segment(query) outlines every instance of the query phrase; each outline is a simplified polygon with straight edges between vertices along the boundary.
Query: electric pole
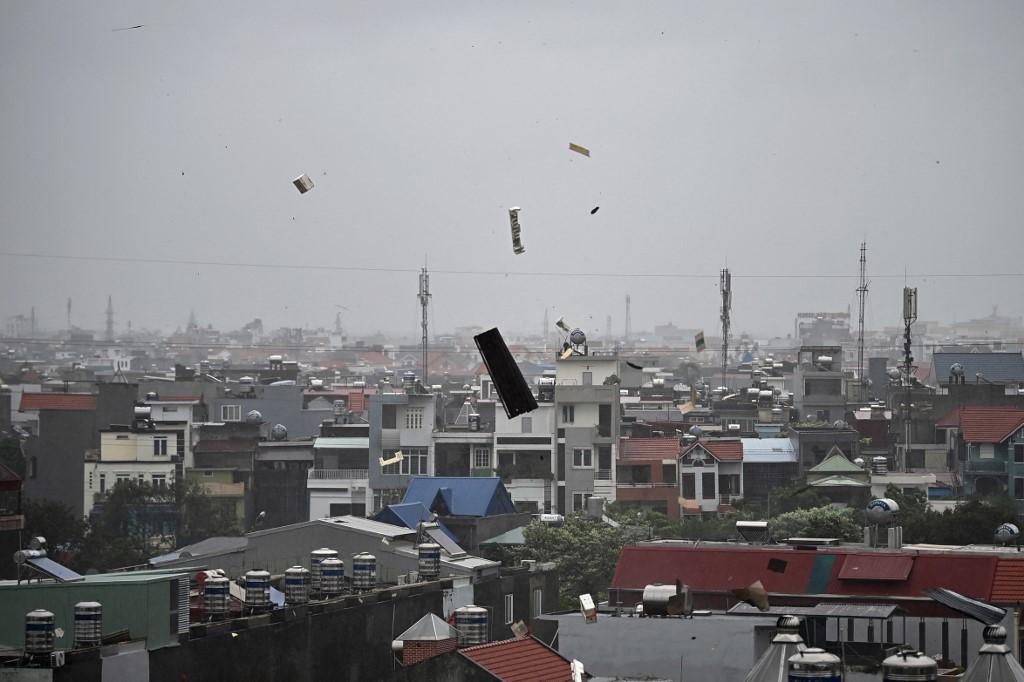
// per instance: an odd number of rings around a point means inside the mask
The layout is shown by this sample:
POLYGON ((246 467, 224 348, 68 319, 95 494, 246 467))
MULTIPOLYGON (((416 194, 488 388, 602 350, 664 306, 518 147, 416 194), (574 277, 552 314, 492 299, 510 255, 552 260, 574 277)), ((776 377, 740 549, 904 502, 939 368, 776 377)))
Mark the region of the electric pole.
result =
POLYGON ((720 285, 722 300, 721 314, 720 317, 722 325, 722 386, 728 388, 727 381, 727 371, 729 340, 731 305, 731 275, 728 268, 723 268, 720 274, 720 285))

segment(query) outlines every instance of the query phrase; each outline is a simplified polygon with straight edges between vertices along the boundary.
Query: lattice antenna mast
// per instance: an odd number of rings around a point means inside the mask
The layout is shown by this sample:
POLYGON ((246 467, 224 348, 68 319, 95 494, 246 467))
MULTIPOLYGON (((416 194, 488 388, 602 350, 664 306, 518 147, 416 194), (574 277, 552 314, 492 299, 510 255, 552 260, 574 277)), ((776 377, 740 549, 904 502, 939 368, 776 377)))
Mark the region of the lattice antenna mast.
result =
POLYGON ((728 268, 722 268, 720 275, 720 285, 722 300, 721 313, 720 317, 722 325, 722 385, 728 387, 726 379, 727 375, 728 350, 729 346, 729 334, 731 323, 731 275, 728 268))
POLYGON ((105 336, 107 341, 112 341, 114 338, 114 310, 112 304, 112 297, 108 295, 108 304, 106 310, 106 323, 105 336))
POLYGON ((625 300, 625 318, 624 341, 628 343, 631 336, 631 297, 627 293, 625 300))
POLYGON ((864 373, 864 325, 865 307, 869 283, 866 278, 866 242, 862 242, 860 246, 859 275, 859 285, 857 290, 859 303, 858 344, 858 380, 863 388, 866 384, 864 373))
POLYGON ((912 406, 911 408, 914 361, 912 353, 912 325, 917 319, 917 288, 904 287, 903 294, 903 317, 905 325, 904 346, 904 380, 906 389, 905 420, 905 444, 903 452, 903 461, 899 463, 899 471, 906 471, 907 461, 910 453, 912 437, 912 406))
POLYGON ((428 314, 431 295, 429 289, 429 276, 427 268, 424 266, 421 271, 419 278, 419 291, 418 296, 422 312, 422 319, 421 323, 422 329, 422 349, 423 383, 425 386, 429 386, 428 373, 428 314))

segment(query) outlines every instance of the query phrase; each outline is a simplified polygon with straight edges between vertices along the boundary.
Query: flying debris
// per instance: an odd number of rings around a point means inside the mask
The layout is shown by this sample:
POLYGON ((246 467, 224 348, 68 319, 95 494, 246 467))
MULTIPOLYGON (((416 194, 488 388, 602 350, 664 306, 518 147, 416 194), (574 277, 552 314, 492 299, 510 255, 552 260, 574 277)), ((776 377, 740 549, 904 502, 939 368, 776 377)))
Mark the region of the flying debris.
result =
POLYGON ((590 157, 590 151, 588 148, 569 142, 569 149, 580 154, 585 156, 590 157))
POLYGON ((136 29, 144 27, 144 25, 134 25, 136 26, 125 27, 112 29, 112 32, 130 30, 136 29))
POLYGON ((741 588, 730 590, 736 598, 757 608, 761 611, 767 611, 769 608, 767 593, 759 579, 746 588, 741 588))
POLYGON ((696 334, 695 339, 695 347, 697 352, 701 352, 705 350, 706 346, 703 330, 696 334))
POLYGON ((507 415, 511 419, 521 414, 537 409, 538 404, 500 333, 496 327, 473 337, 507 415))
POLYGON ((379 462, 382 467, 394 464, 398 464, 403 460, 404 456, 401 451, 396 451, 392 457, 388 459, 385 459, 382 457, 379 458, 379 462))
POLYGON ((518 213, 521 209, 518 207, 511 207, 509 211, 513 248, 513 250, 516 255, 520 255, 526 251, 521 242, 521 230, 518 219, 518 213))
POLYGON ((307 174, 303 174, 292 181, 301 194, 304 194, 311 190, 314 186, 313 182, 307 174))
POLYGON ((595 206, 590 212, 591 215, 593 215, 597 213, 600 207, 599 206, 595 206))

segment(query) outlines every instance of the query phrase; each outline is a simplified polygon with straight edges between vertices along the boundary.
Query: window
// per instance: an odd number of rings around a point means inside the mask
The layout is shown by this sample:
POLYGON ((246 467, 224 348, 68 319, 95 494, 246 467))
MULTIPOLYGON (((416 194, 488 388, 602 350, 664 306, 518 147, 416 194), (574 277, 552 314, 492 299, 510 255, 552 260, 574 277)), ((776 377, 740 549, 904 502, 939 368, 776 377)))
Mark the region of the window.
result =
POLYGON ((404 454, 403 460, 400 464, 402 474, 411 475, 428 475, 427 462, 427 450, 424 448, 407 448, 404 454))
POLYGON ((586 511, 586 500, 593 495, 591 493, 573 493, 573 511, 586 511))
POLYGON ((575 406, 571 404, 562 405, 562 422, 565 424, 569 424, 574 423, 575 406))
POLYGON ((382 405, 382 428, 387 429, 393 429, 397 428, 396 406, 392 404, 393 405, 382 405))
POLYGON ((241 421, 241 406, 236 404, 234 405, 221 405, 221 422, 236 422, 241 421))
POLYGON ((491 456, 489 448, 476 448, 474 451, 474 458, 473 462, 474 468, 482 469, 483 468, 490 468, 491 464, 491 456))
POLYGON ((116 477, 115 485, 123 483, 127 483, 130 482, 130 474, 124 473, 125 474, 119 473, 115 475, 116 477))
POLYGON ((128 435, 126 434, 119 434, 115 436, 116 441, 117 440, 128 440, 128 435))
POLYGON ((691 473, 684 473, 682 477, 681 496, 685 499, 689 499, 691 500, 696 499, 695 484, 695 474, 691 473))
MULTIPOLYGON (((382 475, 398 475, 400 472, 400 462, 386 465, 382 467, 382 475)), ((396 452, 399 452, 395 449, 385 449, 382 455, 383 459, 388 460, 395 456, 396 452)))
POLYGON ((179 410, 177 406, 165 406, 162 408, 162 412, 166 414, 167 413, 175 413, 179 410))
POLYGON ((1024 463, 1024 444, 1014 444, 1014 463, 1024 463))
POLYGON ((100 472, 99 477, 99 492, 103 494, 106 490, 106 474, 100 472))
POLYGON ((152 474, 152 484, 154 488, 166 488, 166 474, 152 474))
POLYGON ((599 410, 598 436, 603 437, 611 437, 611 404, 599 404, 598 408, 599 410))
POLYGON ((504 623, 508 625, 513 623, 514 615, 513 604, 514 606, 514 596, 512 593, 504 595, 504 623))
POLYGON ((1024 499, 1024 478, 1016 477, 1014 479, 1014 497, 1019 500, 1024 499))
POLYGON ((714 472, 706 472, 702 474, 702 498, 706 500, 711 500, 716 499, 715 480, 715 476, 714 472))
POLYGON ((532 609, 532 616, 534 618, 543 614, 543 591, 540 587, 533 590, 532 609))
POLYGON ((405 411, 405 429, 421 429, 423 426, 423 408, 419 408, 407 407, 405 411))
POLYGON ((592 456, 592 452, 591 448, 573 448, 573 468, 593 468, 592 456))
POLYGON ((168 437, 164 436, 153 437, 153 455, 158 456, 166 456, 168 453, 168 437))
POLYGON ((593 372, 586 371, 582 373, 582 385, 588 386, 593 385, 593 372))
POLYGON ((521 417, 521 433, 532 433, 532 417, 521 417))
POLYGON ((33 479, 37 477, 38 461, 37 456, 34 455, 29 458, 28 463, 28 470, 29 478, 33 478, 33 479))

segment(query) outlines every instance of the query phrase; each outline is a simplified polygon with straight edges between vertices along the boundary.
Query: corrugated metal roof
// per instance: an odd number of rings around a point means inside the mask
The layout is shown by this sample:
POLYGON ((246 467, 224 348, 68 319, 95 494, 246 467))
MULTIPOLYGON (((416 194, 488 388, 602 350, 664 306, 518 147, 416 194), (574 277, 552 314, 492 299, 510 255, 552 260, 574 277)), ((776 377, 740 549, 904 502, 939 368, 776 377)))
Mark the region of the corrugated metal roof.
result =
POLYGON ((979 600, 971 599, 951 590, 943 588, 934 588, 926 591, 928 596, 942 604, 987 625, 995 625, 1001 622, 1006 614, 1006 610, 986 603, 979 600))
POLYGON ((767 612, 762 611, 751 605, 744 602, 740 602, 728 610, 729 614, 762 616, 767 615, 788 615, 810 617, 840 617, 874 619, 888 619, 900 609, 896 605, 890 604, 821 603, 814 606, 770 606, 767 612))
POLYGON ((847 458, 838 448, 833 448, 833 450, 819 463, 808 470, 808 473, 851 473, 864 474, 865 471, 847 458))
POLYGON ((906 580, 913 568, 914 558, 909 556, 880 556, 848 555, 844 560, 838 576, 840 580, 900 581, 906 580))
POLYGON ((1002 604, 1018 603, 1024 600, 1024 561, 1016 560, 1000 559, 997 565, 991 591, 990 600, 995 603, 1002 604))
POLYGON ((313 447, 316 449, 322 449, 326 448, 335 449, 369 449, 369 437, 319 437, 315 439, 313 447))
POLYGON ((466 658, 504 682, 571 682, 572 678, 569 661, 531 636, 520 639, 506 640, 459 650, 459 654, 466 658))
POLYGON ((1020 352, 1014 353, 986 352, 975 353, 967 352, 935 352, 932 357, 932 365, 935 369, 937 383, 944 385, 949 383, 949 369, 955 362, 963 365, 965 378, 969 383, 974 383, 976 374, 981 373, 984 378, 993 383, 1009 384, 1024 383, 1024 357, 1020 352))
POLYGON ((1024 682, 1024 670, 1009 650, 1001 652, 993 652, 985 651, 984 645, 978 657, 969 667, 962 678, 961 682, 1024 682))
POLYGON ((435 510, 435 503, 443 502, 449 513, 455 516, 487 516, 512 513, 516 511, 510 495, 498 477, 413 477, 410 482, 403 499, 402 504, 418 502, 428 509, 435 510))
POLYGON ((999 443, 1006 439, 1024 425, 1024 410, 1015 407, 993 406, 967 406, 951 412, 936 422, 936 428, 960 428, 964 441, 970 443, 999 443))
POLYGON ((743 461, 750 463, 771 463, 798 462, 797 454, 792 441, 787 438, 741 438, 741 442, 743 450, 743 461))
POLYGON ((88 411, 96 409, 96 398, 93 394, 71 393, 22 393, 19 411, 50 410, 63 410, 88 411))

